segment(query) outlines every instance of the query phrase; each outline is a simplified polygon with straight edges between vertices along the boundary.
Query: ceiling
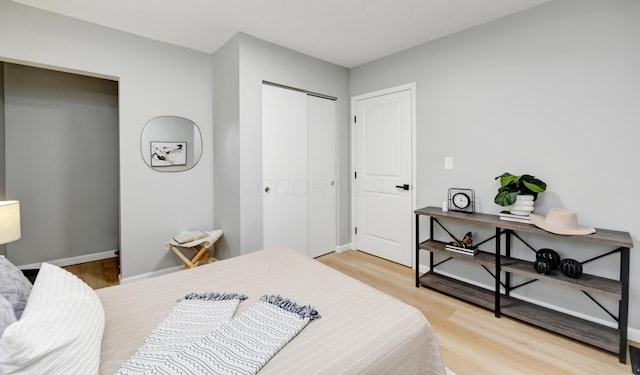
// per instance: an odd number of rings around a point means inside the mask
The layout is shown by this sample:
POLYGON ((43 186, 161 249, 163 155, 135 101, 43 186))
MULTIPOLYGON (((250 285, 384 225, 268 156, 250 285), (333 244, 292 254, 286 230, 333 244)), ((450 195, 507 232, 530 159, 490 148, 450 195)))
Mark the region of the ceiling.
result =
POLYGON ((344 67, 352 68, 411 47, 539 5, 550 0, 181 0, 13 0, 19 3, 157 40, 209 53, 213 53, 239 31, 259 38, 344 67))

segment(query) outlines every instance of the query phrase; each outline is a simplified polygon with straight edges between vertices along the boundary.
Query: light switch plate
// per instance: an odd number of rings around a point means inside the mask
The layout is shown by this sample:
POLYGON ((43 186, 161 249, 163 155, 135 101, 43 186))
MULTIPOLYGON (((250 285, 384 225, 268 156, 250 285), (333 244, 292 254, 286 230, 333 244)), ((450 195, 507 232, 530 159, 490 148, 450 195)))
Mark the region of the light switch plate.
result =
POLYGON ((448 170, 452 170, 453 168, 453 157, 445 157, 444 160, 444 169, 448 170))

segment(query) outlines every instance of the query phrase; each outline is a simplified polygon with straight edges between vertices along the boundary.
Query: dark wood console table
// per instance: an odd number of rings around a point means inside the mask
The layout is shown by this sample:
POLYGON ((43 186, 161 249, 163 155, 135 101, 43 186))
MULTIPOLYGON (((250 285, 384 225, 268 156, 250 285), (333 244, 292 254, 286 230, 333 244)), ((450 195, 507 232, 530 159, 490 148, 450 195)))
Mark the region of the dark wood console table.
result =
POLYGON ((478 213, 444 212, 438 207, 425 207, 414 211, 416 223, 416 287, 424 286, 494 311, 496 317, 506 315, 618 354, 620 363, 626 363, 629 285, 629 262, 630 252, 633 242, 629 233, 597 228, 593 235, 563 236, 547 232, 531 224, 520 223, 501 220, 498 215, 478 213), (545 236, 553 236, 578 242, 585 241, 611 248, 601 255, 581 262, 583 264, 616 253, 620 255, 620 266, 619 279, 615 280, 585 273, 580 278, 568 278, 557 270, 547 275, 538 274, 534 269, 533 262, 511 257, 511 243, 515 237, 534 251, 517 233, 529 233, 545 236), (586 295, 618 323, 616 329, 521 300, 511 295, 512 290, 538 280, 559 284, 582 291, 586 295), (448 231, 438 219, 457 221, 473 225, 494 227, 495 235, 477 244, 479 247, 492 240, 496 243, 493 251, 480 251, 474 256, 456 253, 445 249, 446 242, 434 240, 434 226, 439 225, 443 230, 448 231), (494 270, 495 287, 491 290, 476 286, 435 272, 435 267, 450 259, 458 259, 477 264, 489 271, 494 270), (612 298, 618 301, 618 310, 617 315, 607 310, 593 298, 591 294, 612 298), (419 229, 420 216, 430 216, 430 235, 428 240, 420 241, 419 229), (430 262, 429 271, 421 275, 419 268, 420 249, 430 251, 430 262), (531 281, 518 285, 512 285, 511 274, 525 277, 531 281), (444 261, 434 264, 434 254, 441 254, 447 257, 444 261), (504 272, 504 283, 501 277, 504 272))

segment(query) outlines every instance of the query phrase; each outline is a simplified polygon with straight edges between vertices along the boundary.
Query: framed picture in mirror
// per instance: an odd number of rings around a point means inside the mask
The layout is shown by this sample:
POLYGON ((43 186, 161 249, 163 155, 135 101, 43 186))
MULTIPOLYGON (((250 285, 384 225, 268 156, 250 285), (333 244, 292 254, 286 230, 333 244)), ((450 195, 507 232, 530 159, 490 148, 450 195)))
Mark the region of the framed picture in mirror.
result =
POLYGON ((151 166, 154 167, 183 166, 187 165, 187 142, 167 142, 151 141, 150 144, 151 162, 151 166))

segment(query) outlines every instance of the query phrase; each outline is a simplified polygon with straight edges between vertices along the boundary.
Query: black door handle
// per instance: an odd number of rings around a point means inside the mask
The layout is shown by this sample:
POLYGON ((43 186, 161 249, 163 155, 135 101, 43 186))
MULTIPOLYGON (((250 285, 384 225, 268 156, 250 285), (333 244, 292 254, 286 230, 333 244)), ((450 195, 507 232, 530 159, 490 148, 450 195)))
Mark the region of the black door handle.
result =
POLYGON ((403 184, 405 185, 397 185, 394 187, 399 188, 400 188, 404 190, 409 190, 410 186, 407 184, 403 184))

